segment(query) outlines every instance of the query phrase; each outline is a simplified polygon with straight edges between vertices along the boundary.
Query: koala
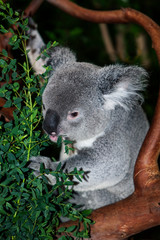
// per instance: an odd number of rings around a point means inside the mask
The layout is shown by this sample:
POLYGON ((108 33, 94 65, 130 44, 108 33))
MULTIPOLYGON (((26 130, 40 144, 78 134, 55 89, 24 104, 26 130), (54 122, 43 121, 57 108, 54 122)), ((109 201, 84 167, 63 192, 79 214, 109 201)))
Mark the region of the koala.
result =
MULTIPOLYGON (((74 186, 75 195, 72 201, 87 208, 96 209, 106 205, 114 203, 132 194, 134 190, 133 175, 135 163, 137 157, 141 146, 148 130, 149 126, 146 116, 142 109, 141 104, 143 99, 140 93, 146 86, 147 73, 143 68, 136 66, 126 66, 118 64, 100 67, 90 63, 82 62, 78 62, 75 55, 69 48, 57 46, 49 51, 50 59, 45 58, 34 62, 41 50, 45 45, 36 28, 30 30, 30 39, 28 43, 29 55, 30 61, 37 73, 44 73, 43 65, 50 65, 53 69, 50 74, 48 82, 42 97, 43 105, 43 128, 46 134, 48 134, 51 141, 56 142, 58 137, 61 136, 65 139, 72 140, 75 151, 72 155, 66 155, 63 148, 61 152, 59 162, 52 162, 48 157, 39 156, 30 158, 31 163, 29 167, 34 170, 35 174, 39 174, 40 164, 44 163, 45 167, 50 169, 55 170, 60 161, 65 170, 72 171, 75 167, 86 172, 88 177, 78 184, 74 186)), ((48 175, 50 184, 55 184, 55 180, 52 175, 48 175)))

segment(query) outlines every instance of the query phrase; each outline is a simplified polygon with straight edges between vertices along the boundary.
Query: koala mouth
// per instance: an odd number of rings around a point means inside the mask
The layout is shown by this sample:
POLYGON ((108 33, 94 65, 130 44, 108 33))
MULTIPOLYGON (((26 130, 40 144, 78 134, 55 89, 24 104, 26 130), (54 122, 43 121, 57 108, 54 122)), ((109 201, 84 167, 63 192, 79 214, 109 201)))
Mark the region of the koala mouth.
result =
POLYGON ((57 142, 58 138, 57 134, 55 133, 57 132, 51 132, 53 133, 49 134, 49 137, 51 141, 56 142, 57 142))

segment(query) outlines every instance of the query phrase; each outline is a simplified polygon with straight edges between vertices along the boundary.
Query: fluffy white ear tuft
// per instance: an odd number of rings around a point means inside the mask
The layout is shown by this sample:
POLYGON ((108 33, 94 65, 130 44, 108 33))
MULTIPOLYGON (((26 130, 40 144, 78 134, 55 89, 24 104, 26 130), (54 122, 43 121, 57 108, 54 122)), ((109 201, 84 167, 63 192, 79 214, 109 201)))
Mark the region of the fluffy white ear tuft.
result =
POLYGON ((129 106, 133 105, 133 100, 136 99, 140 101, 141 102, 143 102, 143 98, 141 94, 136 92, 137 90, 130 86, 130 90, 129 87, 125 86, 128 85, 128 84, 124 82, 120 82, 116 87, 114 91, 108 94, 105 94, 104 96, 105 102, 105 106, 104 104, 105 109, 110 110, 114 109, 116 105, 118 105, 122 107, 126 110, 129 110, 129 106))
POLYGON ((112 110, 118 105, 122 107, 126 110, 130 110, 133 106, 143 102, 143 98, 140 92, 142 92, 146 86, 148 84, 147 83, 146 79, 148 75, 146 71, 143 69, 139 67, 135 66, 126 67, 121 65, 111 65, 100 70, 101 80, 99 77, 99 86, 103 94, 104 100, 104 108, 107 110, 112 110))

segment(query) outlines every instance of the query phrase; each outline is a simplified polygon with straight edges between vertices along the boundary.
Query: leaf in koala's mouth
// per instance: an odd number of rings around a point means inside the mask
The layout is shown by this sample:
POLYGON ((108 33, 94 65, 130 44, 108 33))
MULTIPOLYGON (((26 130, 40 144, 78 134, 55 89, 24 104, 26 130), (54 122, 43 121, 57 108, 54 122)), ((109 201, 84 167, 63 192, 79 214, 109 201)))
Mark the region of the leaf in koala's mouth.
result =
POLYGON ((55 132, 54 132, 50 134, 49 137, 51 141, 56 142, 57 142, 58 138, 55 132))

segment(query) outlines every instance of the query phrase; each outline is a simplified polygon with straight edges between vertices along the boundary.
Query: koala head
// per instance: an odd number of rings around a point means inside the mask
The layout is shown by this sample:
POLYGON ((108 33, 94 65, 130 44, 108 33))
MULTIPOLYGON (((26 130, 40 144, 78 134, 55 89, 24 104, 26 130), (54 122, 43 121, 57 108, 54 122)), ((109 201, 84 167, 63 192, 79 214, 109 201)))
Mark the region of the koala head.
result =
POLYGON ((104 132, 105 129, 110 126, 111 114, 119 107, 124 108, 125 111, 129 111, 134 105, 136 105, 141 97, 138 92, 144 89, 145 82, 144 78, 147 74, 143 69, 135 66, 127 67, 120 65, 113 65, 101 68, 92 64, 77 62, 76 61, 72 53, 68 50, 62 48, 58 48, 54 53, 50 62, 54 69, 53 73, 50 77, 47 85, 42 96, 43 100, 43 114, 44 118, 43 127, 46 132, 52 141, 56 141, 58 135, 62 135, 76 142, 90 139, 104 132), (61 54, 58 53, 59 50, 61 54))

